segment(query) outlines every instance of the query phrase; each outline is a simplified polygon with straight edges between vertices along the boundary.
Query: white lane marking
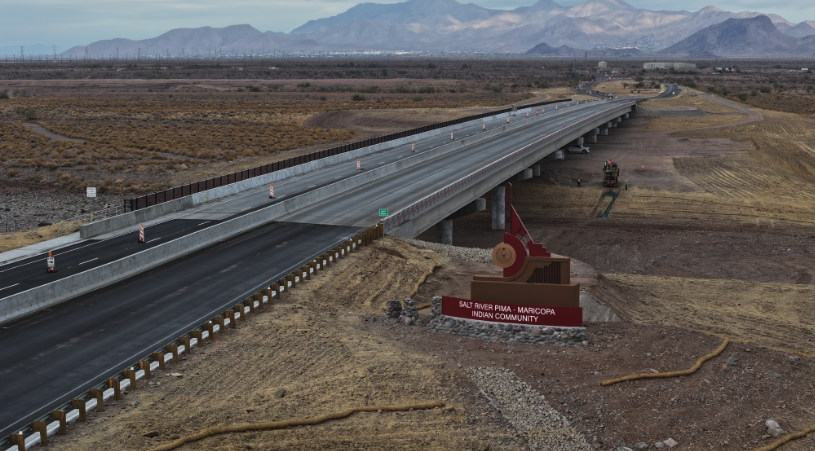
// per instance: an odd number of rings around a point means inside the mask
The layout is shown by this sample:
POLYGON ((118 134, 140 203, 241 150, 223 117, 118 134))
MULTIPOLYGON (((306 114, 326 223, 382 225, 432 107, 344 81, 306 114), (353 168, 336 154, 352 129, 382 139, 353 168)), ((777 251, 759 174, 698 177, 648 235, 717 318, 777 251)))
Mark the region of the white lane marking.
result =
POLYGON ((83 264, 91 262, 98 259, 98 257, 79 263, 78 265, 83 265, 83 264))
POLYGON ((164 237, 157 237, 159 238, 155 238, 151 240, 147 241, 147 243, 149 243, 155 241, 160 240, 164 237))
POLYGON ((212 222, 210 221, 205 221, 197 225, 200 226, 209 222, 212 222))
MULTIPOLYGON (((53 254, 56 258, 56 256, 60 256, 76 250, 80 249, 96 244, 109 240, 107 239, 102 240, 94 241, 84 246, 81 246, 64 252, 58 253, 54 252, 53 254)), ((39 258, 36 255, 31 257, 24 257, 27 258, 37 258, 39 259, 33 261, 15 266, 1 270, 0 269, 0 273, 32 264, 40 262, 39 258)), ((44 253, 41 258, 45 257, 44 253)))
POLYGON ((15 283, 15 284, 2 288, 0 288, 0 290, 2 290, 13 287, 17 285, 19 285, 19 283, 15 283))

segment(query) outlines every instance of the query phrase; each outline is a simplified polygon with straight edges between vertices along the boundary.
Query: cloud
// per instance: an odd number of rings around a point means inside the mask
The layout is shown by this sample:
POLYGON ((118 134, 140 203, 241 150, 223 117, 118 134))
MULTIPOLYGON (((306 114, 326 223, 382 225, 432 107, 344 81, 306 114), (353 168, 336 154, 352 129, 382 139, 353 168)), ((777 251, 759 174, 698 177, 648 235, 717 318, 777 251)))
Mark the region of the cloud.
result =
MULTIPOLYGON (((0 48, 39 43, 49 47, 56 44, 59 52, 78 44, 83 45, 99 40, 115 38, 142 39, 154 37, 175 28, 208 26, 219 27, 248 23, 262 31, 270 30, 287 32, 310 20, 332 16, 344 12, 359 2, 346 0, 235 0, 227 2, 220 0, 76 0, 69 2, 62 0, 30 0, 14 2, 6 0, 0 19, 0 48)), ((792 0, 787 2, 769 3, 757 0, 726 0, 714 5, 725 10, 738 11, 749 10, 778 14, 795 22, 815 18, 815 4, 809 0, 792 0)), ((694 11, 709 5, 709 0, 692 0, 681 3, 665 0, 629 0, 630 5, 641 8, 669 10, 680 8, 694 11)), ((479 6, 496 9, 512 9, 533 4, 536 0, 474 0, 479 6)), ((577 0, 561 0, 560 4, 570 6, 581 2, 577 0)), ((398 0, 368 0, 380 3, 396 3, 398 0)))

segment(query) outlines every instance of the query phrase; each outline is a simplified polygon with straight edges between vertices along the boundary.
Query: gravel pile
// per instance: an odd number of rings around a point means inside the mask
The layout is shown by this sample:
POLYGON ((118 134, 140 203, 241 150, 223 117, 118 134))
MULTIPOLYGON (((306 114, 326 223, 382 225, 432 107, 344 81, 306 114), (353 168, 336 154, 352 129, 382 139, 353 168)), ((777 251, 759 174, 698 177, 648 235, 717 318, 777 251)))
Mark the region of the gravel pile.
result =
POLYGON ((500 410, 505 419, 517 429, 527 440, 531 448, 552 451, 587 451, 593 449, 581 434, 571 427, 567 419, 562 416, 544 400, 543 396, 516 376, 512 371, 501 368, 478 367, 467 371, 493 407, 500 410))
POLYGON ((476 248, 466 248, 423 241, 414 239, 400 238, 400 240, 415 247, 432 250, 441 254, 466 260, 485 263, 492 263, 492 250, 476 248))

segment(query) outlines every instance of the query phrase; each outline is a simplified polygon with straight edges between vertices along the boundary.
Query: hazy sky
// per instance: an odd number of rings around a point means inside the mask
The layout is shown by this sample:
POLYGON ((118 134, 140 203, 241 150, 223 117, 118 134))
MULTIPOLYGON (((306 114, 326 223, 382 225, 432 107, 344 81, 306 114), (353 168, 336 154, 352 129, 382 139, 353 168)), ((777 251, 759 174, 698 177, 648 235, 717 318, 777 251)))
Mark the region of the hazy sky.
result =
MULTIPOLYGON (((114 38, 144 39, 157 36, 173 28, 210 26, 217 27, 247 23, 262 31, 270 30, 288 32, 309 20, 336 15, 359 3, 351 0, 130 0, 0 0, 0 53, 19 52, 19 45, 28 46, 32 53, 44 53, 56 44, 58 53, 76 45, 84 45, 98 40, 114 38)), ((815 3, 811 0, 791 0, 784 2, 749 0, 688 0, 682 2, 663 0, 628 0, 630 4, 639 8, 670 10, 684 9, 696 11, 710 4, 729 11, 755 11, 778 14, 795 23, 805 20, 815 20, 815 3)), ((497 9, 509 9, 533 4, 536 0, 475 0, 479 6, 497 9)), ((558 1, 565 7, 583 2, 579 0, 558 1)), ((395 3, 400 0, 373 0, 378 3, 395 3)))

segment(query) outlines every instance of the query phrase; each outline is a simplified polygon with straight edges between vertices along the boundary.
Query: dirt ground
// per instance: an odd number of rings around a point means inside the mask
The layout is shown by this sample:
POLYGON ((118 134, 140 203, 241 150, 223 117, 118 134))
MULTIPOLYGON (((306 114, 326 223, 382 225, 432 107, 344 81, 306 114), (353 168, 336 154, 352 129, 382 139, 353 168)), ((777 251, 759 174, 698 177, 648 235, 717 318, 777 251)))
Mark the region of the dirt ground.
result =
MULTIPOLYGON (((457 259, 390 241, 384 249, 377 241, 293 290, 280 302, 189 355, 180 363, 156 374, 120 402, 110 402, 105 413, 92 413, 90 423, 73 425, 67 437, 57 437, 48 448, 56 450, 147 450, 208 427, 309 417, 357 406, 442 401, 446 409, 397 413, 370 413, 317 425, 283 430, 228 434, 185 445, 182 449, 477 449, 526 450, 525 438, 506 423, 501 414, 484 400, 466 373, 469 368, 487 366, 508 368, 533 387, 598 449, 609 450, 641 442, 651 445, 670 437, 680 443, 679 449, 747 449, 771 442, 762 425, 770 417, 792 432, 814 423, 815 413, 809 407, 815 399, 815 361, 747 344, 733 344, 694 375, 682 378, 646 380, 601 387, 602 380, 635 373, 684 369, 720 345, 721 338, 677 327, 628 323, 587 324, 591 343, 586 349, 493 343, 428 332, 422 327, 404 326, 385 318, 380 305, 387 299, 405 297, 435 258, 443 264, 414 297, 421 302, 439 294, 467 297, 472 274, 498 271, 494 266, 457 259)), ((815 441, 806 438, 786 446, 787 451, 811 449, 815 441)), ((575 265, 577 278, 592 278, 595 270, 585 265, 575 265)))

